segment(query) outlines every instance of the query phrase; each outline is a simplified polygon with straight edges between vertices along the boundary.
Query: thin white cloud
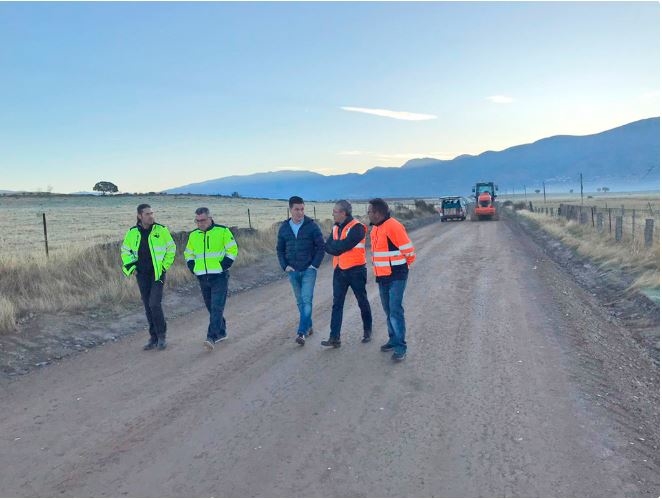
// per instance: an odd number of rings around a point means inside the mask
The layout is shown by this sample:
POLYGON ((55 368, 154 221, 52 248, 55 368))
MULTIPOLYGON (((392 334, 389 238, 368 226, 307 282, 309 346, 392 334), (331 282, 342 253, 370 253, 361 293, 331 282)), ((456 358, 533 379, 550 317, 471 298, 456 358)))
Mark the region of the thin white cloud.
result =
POLYGON ((356 112, 375 115, 394 119, 412 121, 419 121, 437 119, 436 115, 418 113, 414 113, 402 111, 397 111, 382 109, 375 109, 355 107, 349 107, 343 106, 341 109, 352 112, 356 112))
POLYGON ((487 97, 487 100, 489 100, 494 103, 501 104, 508 104, 513 102, 515 100, 511 97, 500 95, 494 95, 492 96, 487 97))
POLYGON ((642 94, 642 97, 647 99, 658 98, 660 94, 659 90, 656 90, 652 91, 646 92, 642 94))

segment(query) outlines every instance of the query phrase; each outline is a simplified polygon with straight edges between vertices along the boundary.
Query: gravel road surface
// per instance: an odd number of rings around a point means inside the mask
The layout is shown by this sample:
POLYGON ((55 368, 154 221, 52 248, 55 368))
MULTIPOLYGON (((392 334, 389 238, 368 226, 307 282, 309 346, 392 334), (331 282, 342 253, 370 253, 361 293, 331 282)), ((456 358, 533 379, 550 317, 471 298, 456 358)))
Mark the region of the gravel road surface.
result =
POLYGON ((434 223, 410 233, 419 257, 412 268, 405 299, 409 351, 406 361, 396 364, 378 349, 387 336, 376 284, 370 277, 368 291, 375 319, 375 341, 363 345, 359 310, 351 293, 346 302, 341 349, 326 350, 318 343, 327 337, 332 298, 331 269, 328 263, 319 271, 314 304, 315 335, 302 348, 295 344, 296 308, 287 279, 230 296, 226 311, 229 339, 209 354, 203 348, 207 319, 206 310, 169 320, 169 348, 163 352, 142 352, 147 334, 136 334, 10 380, 0 380, 0 488, 3 496, 270 496, 274 497, 325 496, 659 496, 659 368, 624 328, 609 317, 594 296, 584 290, 509 221, 488 222, 434 223))

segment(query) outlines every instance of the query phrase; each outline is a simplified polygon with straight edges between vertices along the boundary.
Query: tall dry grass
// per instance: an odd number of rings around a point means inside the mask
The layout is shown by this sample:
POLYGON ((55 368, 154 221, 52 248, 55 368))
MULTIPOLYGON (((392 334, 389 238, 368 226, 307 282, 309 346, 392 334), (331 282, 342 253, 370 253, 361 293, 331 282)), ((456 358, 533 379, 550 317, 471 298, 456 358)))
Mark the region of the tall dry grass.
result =
MULTIPOLYGON (((97 245, 71 251, 67 254, 58 253, 47 259, 25 256, 20 259, 6 256, 0 258, 0 333, 14 331, 19 319, 32 313, 57 312, 76 312, 101 308, 115 312, 129 304, 138 303, 140 298, 135 278, 126 278, 121 271, 120 242, 97 245)), ((239 268, 255 261, 261 256, 275 251, 275 233, 272 229, 249 235, 236 237, 241 250, 235 264, 239 268)), ((195 281, 184 263, 183 252, 188 234, 183 232, 172 234, 177 244, 177 254, 174 263, 167 273, 166 286, 175 288, 195 281)))
POLYGON ((654 240, 652 247, 646 247, 639 239, 616 242, 614 236, 607 231, 599 233, 592 226, 580 224, 573 220, 569 221, 562 217, 550 217, 544 214, 521 210, 516 213, 531 220, 544 230, 581 254, 589 258, 603 268, 617 268, 635 275, 635 280, 631 289, 659 289, 660 279, 660 243, 659 236, 654 240))

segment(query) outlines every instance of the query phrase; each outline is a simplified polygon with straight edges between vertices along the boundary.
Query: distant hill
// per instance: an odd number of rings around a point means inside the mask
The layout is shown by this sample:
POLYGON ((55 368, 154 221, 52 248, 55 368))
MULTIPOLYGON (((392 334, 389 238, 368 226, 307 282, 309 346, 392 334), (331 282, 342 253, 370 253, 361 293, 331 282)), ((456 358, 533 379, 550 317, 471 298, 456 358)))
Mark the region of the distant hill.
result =
POLYGON ((349 174, 326 176, 307 171, 280 171, 241 176, 230 176, 170 189, 166 193, 227 194, 237 192, 246 197, 287 198, 295 193, 309 200, 322 200, 343 198, 362 199, 373 197, 433 197, 445 194, 468 194, 476 181, 491 180, 499 184, 501 192, 514 190, 521 191, 525 185, 531 191, 540 187, 545 180, 547 192, 567 192, 571 189, 579 190, 579 173, 583 174, 585 192, 608 186, 611 191, 636 190, 659 190, 660 168, 660 118, 656 117, 638 121, 593 135, 580 136, 560 135, 542 139, 530 144, 514 146, 502 151, 487 151, 478 155, 462 155, 452 160, 440 160, 432 158, 418 158, 410 160, 400 167, 374 167, 362 174, 349 174))

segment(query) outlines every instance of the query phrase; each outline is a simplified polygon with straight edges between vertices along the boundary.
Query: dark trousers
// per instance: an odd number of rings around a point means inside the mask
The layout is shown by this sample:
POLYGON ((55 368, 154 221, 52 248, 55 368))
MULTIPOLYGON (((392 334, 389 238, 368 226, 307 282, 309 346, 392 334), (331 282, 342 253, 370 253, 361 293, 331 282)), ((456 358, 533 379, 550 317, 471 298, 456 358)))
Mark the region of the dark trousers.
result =
POLYGON ((200 286, 206 307, 210 314, 210 320, 207 335, 207 339, 214 341, 226 336, 226 322, 223 315, 227 296, 229 275, 227 270, 220 274, 209 274, 198 276, 200 286))
POLYGON ((162 307, 163 285, 163 281, 155 281, 154 274, 137 274, 137 280, 149 327, 150 340, 155 343, 159 339, 165 339, 167 326, 162 307))
POLYGON ((372 329, 372 317, 370 305, 368 300, 366 288, 367 276, 367 270, 365 266, 358 266, 343 270, 338 267, 334 268, 333 281, 333 301, 330 330, 330 338, 339 339, 342 324, 344 303, 348 288, 351 288, 357 300, 360 309, 364 332, 364 336, 370 336, 372 329))

